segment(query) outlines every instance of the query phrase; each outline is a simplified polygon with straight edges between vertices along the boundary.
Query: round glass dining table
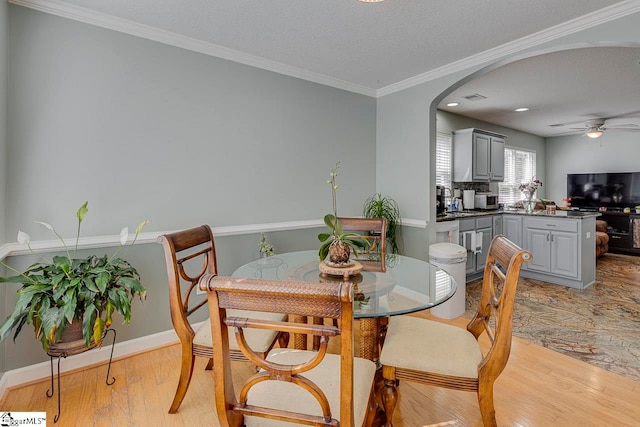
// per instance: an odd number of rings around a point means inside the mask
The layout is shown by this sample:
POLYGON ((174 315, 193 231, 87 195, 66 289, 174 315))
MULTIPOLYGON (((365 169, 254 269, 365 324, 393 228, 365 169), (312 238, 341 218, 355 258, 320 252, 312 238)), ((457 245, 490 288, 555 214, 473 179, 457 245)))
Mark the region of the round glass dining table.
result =
MULTIPOLYGON (((427 262, 405 256, 394 254, 387 254, 385 271, 366 267, 360 273, 345 279, 341 276, 328 275, 320 272, 317 249, 279 254, 250 262, 240 267, 233 273, 234 277, 256 278, 313 282, 335 281, 340 282, 347 281, 354 284, 354 318, 359 320, 360 338, 358 356, 377 361, 380 347, 389 317, 428 309, 443 303, 453 295, 456 289, 455 281, 448 273, 427 262)), ((307 348, 306 336, 294 337, 294 348, 307 348)), ((323 319, 314 319, 317 323, 323 319)))

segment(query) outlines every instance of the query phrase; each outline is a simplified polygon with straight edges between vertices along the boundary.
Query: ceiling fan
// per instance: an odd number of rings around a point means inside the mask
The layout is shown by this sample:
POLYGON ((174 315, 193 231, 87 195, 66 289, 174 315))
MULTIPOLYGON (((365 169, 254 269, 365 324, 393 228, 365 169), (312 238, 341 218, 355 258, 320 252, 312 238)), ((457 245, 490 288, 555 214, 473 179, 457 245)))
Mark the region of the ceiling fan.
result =
POLYGON ((598 138, 606 131, 640 131, 640 117, 629 117, 627 118, 592 119, 586 121, 583 127, 571 128, 569 129, 583 131, 586 136, 593 139, 598 138))

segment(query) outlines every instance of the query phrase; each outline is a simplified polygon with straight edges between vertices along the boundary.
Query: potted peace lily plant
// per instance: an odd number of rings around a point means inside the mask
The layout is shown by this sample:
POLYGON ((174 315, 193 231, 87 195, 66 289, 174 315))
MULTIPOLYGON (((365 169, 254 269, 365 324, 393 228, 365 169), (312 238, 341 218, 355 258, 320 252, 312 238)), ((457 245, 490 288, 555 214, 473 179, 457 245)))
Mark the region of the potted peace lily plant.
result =
POLYGON ((335 166, 330 169, 330 178, 327 182, 331 187, 332 193, 333 213, 325 215, 324 222, 330 230, 330 233, 319 233, 318 238, 322 243, 319 249, 319 255, 320 261, 324 261, 329 255, 329 262, 334 266, 338 267, 348 265, 352 249, 357 256, 359 250, 365 249, 369 247, 369 242, 360 235, 352 232, 345 232, 337 215, 337 199, 336 192, 338 188, 336 180, 340 162, 337 162, 335 166))
MULTIPOLYGON (((0 277, 0 282, 21 283, 22 287, 18 291, 18 300, 13 311, 0 327, 0 341, 5 339, 14 328, 14 341, 26 323, 33 324, 36 338, 41 340, 44 350, 48 351, 50 346, 66 340, 62 338, 66 330, 70 331, 81 324, 82 338, 87 348, 94 345, 100 345, 104 332, 111 325, 113 312, 119 312, 128 326, 131 318, 131 304, 134 297, 145 298, 145 290, 140 281, 140 276, 134 267, 118 256, 126 245, 129 234, 127 226, 122 229, 120 235, 120 246, 112 256, 102 256, 90 255, 84 258, 76 258, 81 223, 88 211, 86 201, 76 212, 78 227, 74 251, 72 253, 64 240, 50 224, 37 221, 53 233, 63 244, 66 250, 66 255, 54 256, 50 260, 35 252, 31 247, 29 234, 18 231, 18 242, 26 246, 40 261, 30 265, 23 273, 0 261, 8 269, 18 275, 9 277, 0 277)), ((138 224, 131 246, 134 243, 147 221, 138 224)))

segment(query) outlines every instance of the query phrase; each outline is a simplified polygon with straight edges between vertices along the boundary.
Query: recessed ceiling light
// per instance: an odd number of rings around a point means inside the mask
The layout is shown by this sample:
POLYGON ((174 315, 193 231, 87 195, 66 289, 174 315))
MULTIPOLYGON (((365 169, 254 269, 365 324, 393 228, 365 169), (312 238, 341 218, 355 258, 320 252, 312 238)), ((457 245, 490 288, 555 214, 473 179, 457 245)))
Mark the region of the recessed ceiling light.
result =
POLYGON ((522 108, 517 108, 513 111, 518 112, 523 112, 528 111, 531 109, 528 107, 520 107, 522 108))
POLYGON ((455 107, 460 105, 460 103, 458 102, 451 102, 446 105, 449 107, 455 107))

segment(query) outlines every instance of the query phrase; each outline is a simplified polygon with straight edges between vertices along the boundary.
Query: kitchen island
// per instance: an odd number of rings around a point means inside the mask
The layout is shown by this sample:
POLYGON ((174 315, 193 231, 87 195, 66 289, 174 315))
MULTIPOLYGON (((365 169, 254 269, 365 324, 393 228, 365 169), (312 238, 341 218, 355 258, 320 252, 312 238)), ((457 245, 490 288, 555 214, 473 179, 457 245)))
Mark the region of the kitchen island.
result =
POLYGON ((459 221, 460 238, 458 242, 468 250, 467 265, 467 281, 481 277, 489 242, 496 234, 503 234, 516 244, 532 253, 533 261, 522 267, 520 276, 580 289, 584 289, 595 282, 595 221, 601 214, 597 212, 586 212, 557 210, 553 216, 544 211, 536 211, 527 214, 524 210, 510 210, 508 211, 475 211, 453 212, 437 219, 438 222, 449 221, 459 221))

